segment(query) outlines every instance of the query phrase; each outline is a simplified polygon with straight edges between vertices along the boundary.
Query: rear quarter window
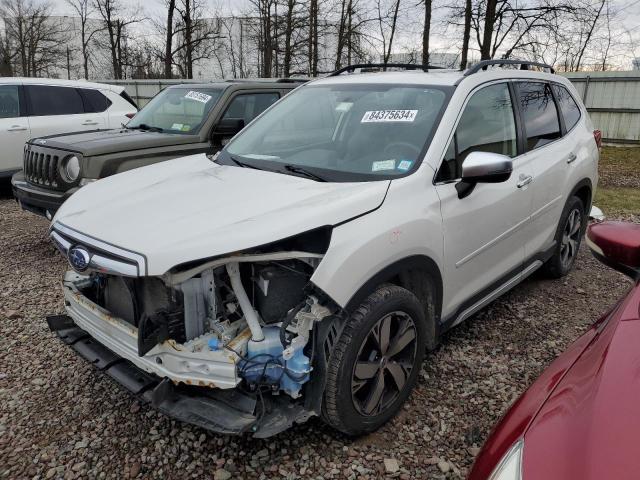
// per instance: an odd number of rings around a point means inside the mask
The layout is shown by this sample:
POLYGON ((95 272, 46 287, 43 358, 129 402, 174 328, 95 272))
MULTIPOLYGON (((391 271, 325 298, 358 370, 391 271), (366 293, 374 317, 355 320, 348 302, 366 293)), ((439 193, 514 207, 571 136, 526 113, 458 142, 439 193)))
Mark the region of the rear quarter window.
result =
POLYGON ((78 89, 82 98, 84 105, 84 109, 85 113, 98 113, 106 111, 110 107, 112 103, 103 93, 98 90, 90 89, 78 89))
POLYGON ((570 131, 579 121, 581 114, 580 109, 573 97, 565 87, 558 85, 553 85, 553 90, 564 120, 566 131, 570 131))

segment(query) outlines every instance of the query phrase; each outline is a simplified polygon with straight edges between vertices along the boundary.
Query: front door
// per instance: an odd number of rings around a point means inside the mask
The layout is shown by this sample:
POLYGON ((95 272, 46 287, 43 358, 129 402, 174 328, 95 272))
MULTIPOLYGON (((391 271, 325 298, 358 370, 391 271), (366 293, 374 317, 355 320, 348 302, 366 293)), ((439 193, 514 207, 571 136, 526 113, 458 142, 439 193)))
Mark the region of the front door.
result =
POLYGON ((0 177, 7 175, 14 171, 21 169, 23 164, 23 153, 24 145, 30 137, 29 121, 25 114, 25 110, 20 93, 20 85, 0 85, 0 145, 2 145, 2 152, 0 155, 0 177))
POLYGON ((528 184, 532 179, 532 164, 525 159, 517 158, 518 146, 513 102, 508 83, 502 82, 482 87, 474 92, 467 101, 436 178, 436 189, 440 198, 443 223, 445 270, 444 274, 445 282, 443 305, 443 318, 447 318, 468 304, 481 299, 485 290, 513 271, 522 267, 525 251, 525 229, 531 213, 532 197, 528 184), (474 151, 493 152, 514 158, 512 175, 507 182, 492 184, 477 184, 470 196, 460 199, 455 186, 461 175, 462 165, 467 155, 474 151))

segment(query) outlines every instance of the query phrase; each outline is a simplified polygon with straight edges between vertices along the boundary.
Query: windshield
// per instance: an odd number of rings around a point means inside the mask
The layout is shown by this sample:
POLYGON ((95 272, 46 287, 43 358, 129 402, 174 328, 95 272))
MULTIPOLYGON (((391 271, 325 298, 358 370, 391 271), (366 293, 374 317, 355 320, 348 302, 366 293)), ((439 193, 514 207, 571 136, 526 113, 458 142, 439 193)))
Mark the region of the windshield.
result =
POLYGON ((145 130, 153 130, 179 134, 197 134, 212 108, 222 93, 222 89, 216 88, 205 88, 181 87, 179 88, 168 88, 159 93, 127 123, 126 128, 137 128, 145 130))
POLYGON ((219 157, 221 162, 288 172, 292 174, 309 172, 330 181, 360 181, 392 178, 406 174, 416 168, 432 135, 448 95, 446 88, 428 86, 367 84, 363 85, 323 85, 302 87, 285 97, 234 138, 219 157))

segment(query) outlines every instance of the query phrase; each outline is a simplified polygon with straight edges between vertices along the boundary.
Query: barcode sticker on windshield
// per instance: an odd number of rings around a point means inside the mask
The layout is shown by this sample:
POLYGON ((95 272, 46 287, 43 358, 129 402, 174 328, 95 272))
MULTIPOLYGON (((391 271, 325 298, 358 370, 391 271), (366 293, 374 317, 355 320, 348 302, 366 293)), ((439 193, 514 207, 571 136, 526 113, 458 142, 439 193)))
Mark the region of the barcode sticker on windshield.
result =
POLYGON ((380 122, 413 122, 417 116, 418 110, 378 110, 374 111, 366 111, 362 118, 361 123, 380 122))
POLYGON ((201 92, 193 91, 189 91, 186 95, 185 93, 185 98, 187 98, 203 103, 207 103, 212 97, 209 95, 205 94, 201 92))

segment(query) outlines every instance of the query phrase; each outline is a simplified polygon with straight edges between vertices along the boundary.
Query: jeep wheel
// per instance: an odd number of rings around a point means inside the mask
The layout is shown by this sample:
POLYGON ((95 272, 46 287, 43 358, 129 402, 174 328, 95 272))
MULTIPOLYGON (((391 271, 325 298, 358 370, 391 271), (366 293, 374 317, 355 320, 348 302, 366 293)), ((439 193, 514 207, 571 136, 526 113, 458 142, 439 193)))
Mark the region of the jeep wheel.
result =
POLYGON ((568 274, 575 262, 586 226, 586 221, 584 207, 581 200, 576 197, 572 197, 568 201, 560 221, 556 235, 556 245, 553 255, 546 263, 544 267, 547 275, 553 278, 560 278, 568 274))
POLYGON ((416 297, 406 289, 391 285, 386 285, 379 288, 366 299, 349 318, 332 353, 327 372, 327 383, 324 395, 323 418, 330 425, 346 434, 357 435, 374 431, 395 415, 406 400, 416 381, 425 352, 426 336, 424 309, 416 297))

